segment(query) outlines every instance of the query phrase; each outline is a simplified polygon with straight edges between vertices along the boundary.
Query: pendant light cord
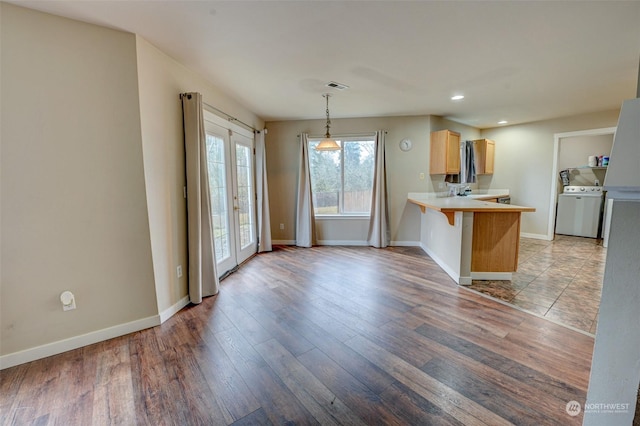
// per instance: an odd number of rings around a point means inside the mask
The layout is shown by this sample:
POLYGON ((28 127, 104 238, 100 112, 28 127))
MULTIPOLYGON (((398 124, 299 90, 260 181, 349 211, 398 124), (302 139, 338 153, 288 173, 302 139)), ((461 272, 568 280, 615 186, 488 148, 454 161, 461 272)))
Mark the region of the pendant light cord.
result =
POLYGON ((326 126, 326 133, 325 137, 330 140, 330 123, 331 125, 329 114, 329 99, 330 95, 331 94, 327 93, 323 95, 326 99, 326 115, 327 119, 326 126))

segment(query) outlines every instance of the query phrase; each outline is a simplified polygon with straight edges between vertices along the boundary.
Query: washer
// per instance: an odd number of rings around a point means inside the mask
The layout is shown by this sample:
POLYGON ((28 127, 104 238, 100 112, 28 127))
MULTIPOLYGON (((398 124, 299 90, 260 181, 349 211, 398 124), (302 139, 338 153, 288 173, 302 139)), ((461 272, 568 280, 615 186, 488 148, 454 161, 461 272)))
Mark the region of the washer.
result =
POLYGON ((598 186, 566 186, 563 193, 559 195, 556 222, 556 233, 559 234, 595 238, 599 238, 600 227, 602 215, 602 208, 603 196, 602 187, 598 186))

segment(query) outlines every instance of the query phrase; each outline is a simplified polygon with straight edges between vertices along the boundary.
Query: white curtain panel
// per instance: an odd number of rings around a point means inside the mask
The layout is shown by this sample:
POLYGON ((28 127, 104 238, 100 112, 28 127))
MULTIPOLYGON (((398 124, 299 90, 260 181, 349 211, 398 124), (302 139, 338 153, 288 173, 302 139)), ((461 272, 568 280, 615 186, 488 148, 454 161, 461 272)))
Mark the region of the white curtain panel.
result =
POLYGON ((200 93, 186 93, 182 96, 186 160, 187 199, 188 243, 189 271, 188 278, 190 302, 197 304, 201 303, 203 297, 217 294, 219 290, 219 282, 216 267, 213 234, 210 196, 208 178, 202 98, 200 93))
POLYGON ((258 207, 257 205, 258 221, 258 237, 259 239, 258 252, 272 251, 272 244, 270 224, 269 201, 266 164, 266 156, 265 137, 266 129, 260 132, 256 132, 256 171, 257 191, 258 207))
POLYGON ((388 206, 387 199, 386 173, 385 158, 385 131, 376 131, 376 138, 375 170, 374 175, 370 221, 368 235, 368 244, 374 247, 381 248, 387 247, 390 239, 389 234, 388 206))
POLYGON ((315 218, 313 204, 309 164, 308 141, 308 134, 304 133, 300 135, 300 155, 298 185, 297 207, 296 220, 296 246, 303 247, 311 247, 316 243, 315 226, 315 218))

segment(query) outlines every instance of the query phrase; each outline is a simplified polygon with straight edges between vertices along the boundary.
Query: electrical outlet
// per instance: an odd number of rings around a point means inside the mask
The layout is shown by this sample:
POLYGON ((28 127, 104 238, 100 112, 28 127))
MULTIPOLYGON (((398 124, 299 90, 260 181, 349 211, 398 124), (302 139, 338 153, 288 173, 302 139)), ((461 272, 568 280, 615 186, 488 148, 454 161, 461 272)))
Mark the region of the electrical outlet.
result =
POLYGON ((280 223, 280 230, 284 230, 285 228, 284 223, 280 223))
POLYGON ((419 178, 420 180, 424 180, 425 178, 425 174, 423 173, 419 173, 419 178))
POLYGON ((178 265, 177 268, 177 277, 180 278, 183 276, 183 272, 182 265, 178 265))

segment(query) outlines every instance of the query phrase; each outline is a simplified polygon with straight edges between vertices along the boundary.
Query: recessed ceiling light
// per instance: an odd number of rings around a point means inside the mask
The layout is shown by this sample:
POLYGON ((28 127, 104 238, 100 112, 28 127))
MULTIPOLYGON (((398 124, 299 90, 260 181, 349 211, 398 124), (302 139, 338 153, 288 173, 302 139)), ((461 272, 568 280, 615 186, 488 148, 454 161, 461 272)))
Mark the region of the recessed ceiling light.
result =
POLYGON ((452 96, 451 99, 452 100, 457 101, 455 100, 460 100, 464 99, 464 95, 454 95, 456 96, 452 96))
POLYGON ((498 124, 503 125, 508 123, 508 121, 504 120, 502 120, 498 122, 498 124))

